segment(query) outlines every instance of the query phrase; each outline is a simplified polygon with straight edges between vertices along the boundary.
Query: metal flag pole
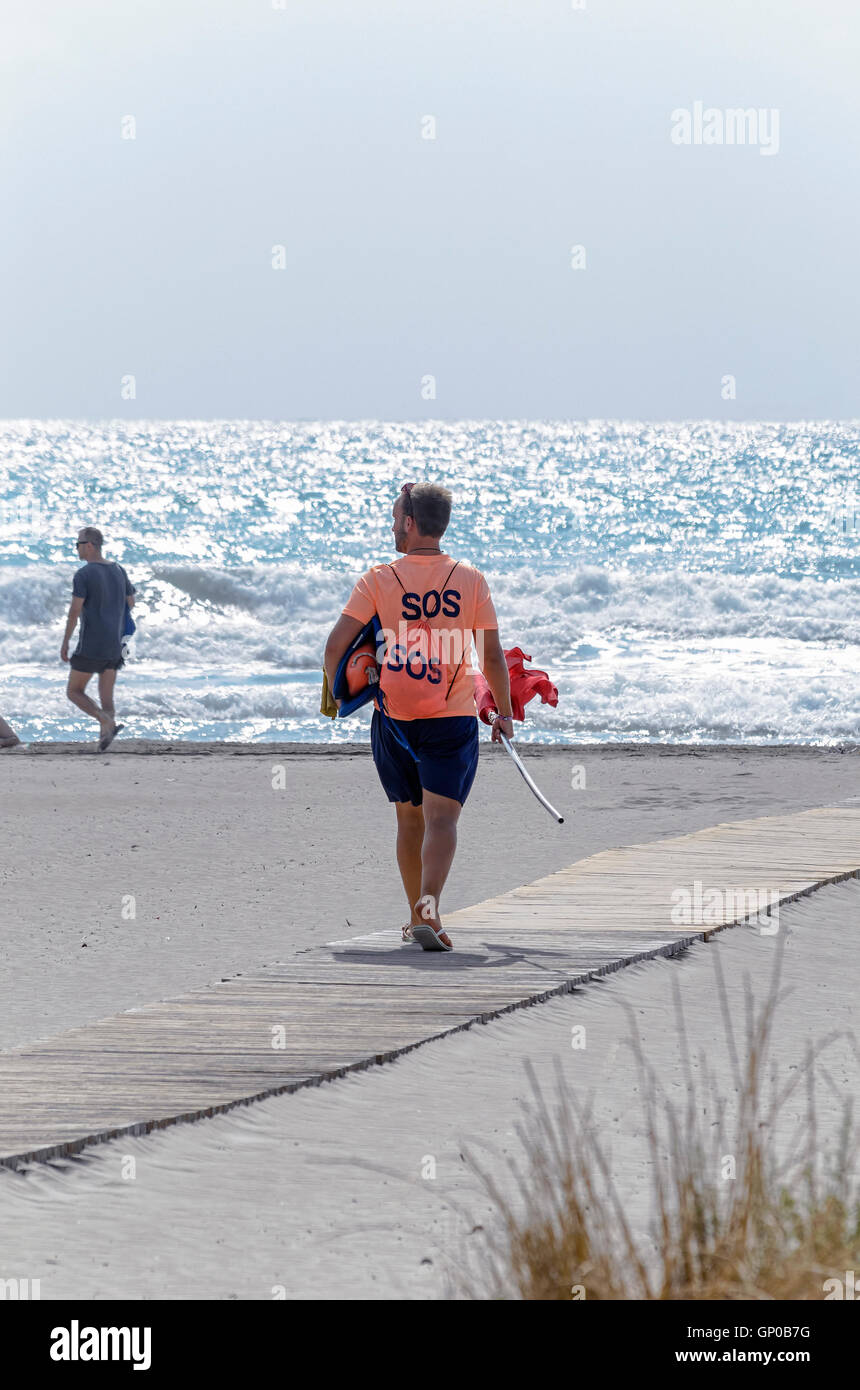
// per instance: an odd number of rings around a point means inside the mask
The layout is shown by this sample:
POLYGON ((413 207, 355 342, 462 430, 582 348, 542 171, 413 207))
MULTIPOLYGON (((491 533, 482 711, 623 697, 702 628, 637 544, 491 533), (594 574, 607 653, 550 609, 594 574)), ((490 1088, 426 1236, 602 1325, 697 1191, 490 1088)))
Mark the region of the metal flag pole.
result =
POLYGON ((500 729, 500 737, 504 746, 527 785, 540 803, 553 817, 560 824, 564 824, 564 818, 552 805, 541 792, 526 769, 505 733, 500 729))

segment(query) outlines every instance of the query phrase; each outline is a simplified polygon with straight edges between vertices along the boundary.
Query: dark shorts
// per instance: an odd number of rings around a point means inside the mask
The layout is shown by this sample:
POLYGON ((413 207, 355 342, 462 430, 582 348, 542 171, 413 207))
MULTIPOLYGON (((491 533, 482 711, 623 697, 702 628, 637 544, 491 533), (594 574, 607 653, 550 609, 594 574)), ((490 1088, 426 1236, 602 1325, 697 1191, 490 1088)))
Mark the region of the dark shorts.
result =
POLYGON ((69 664, 73 670, 91 674, 99 674, 107 670, 118 670, 125 664, 122 657, 115 660, 72 655, 69 664))
POLYGON ((371 743, 373 757, 381 783, 390 801, 421 805, 424 790, 465 803, 476 774, 479 754, 478 721, 473 715, 393 721, 417 756, 417 760, 400 743, 381 718, 378 711, 374 710, 371 726, 371 743))

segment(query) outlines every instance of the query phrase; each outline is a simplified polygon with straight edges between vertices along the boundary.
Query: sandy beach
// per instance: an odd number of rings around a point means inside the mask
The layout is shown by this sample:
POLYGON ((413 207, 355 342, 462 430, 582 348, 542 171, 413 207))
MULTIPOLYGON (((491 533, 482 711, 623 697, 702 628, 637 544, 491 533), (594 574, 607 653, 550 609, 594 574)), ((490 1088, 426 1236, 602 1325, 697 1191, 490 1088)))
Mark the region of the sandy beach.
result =
MULTIPOLYGON (((466 1284, 481 1296, 482 1244, 497 1219, 464 1153, 471 1150, 504 1182, 528 1090, 527 1062, 547 1088, 559 1062, 578 1093, 596 1089, 619 1183, 638 1229, 648 1228, 648 1166, 625 1038, 632 1006, 650 1054, 672 1087, 679 1062, 671 999, 674 981, 681 986, 693 1051, 704 1046, 724 1080, 729 1076, 714 989, 713 952, 718 950, 738 1019, 745 976, 763 996, 773 962, 772 943, 749 928, 738 926, 678 957, 639 964, 569 995, 437 1042, 386 1066, 166 1132, 101 1144, 77 1158, 0 1174, 5 1263, 42 1280, 42 1298, 445 1298, 466 1284), (571 1054, 570 1028, 586 1022, 594 1041, 586 1055, 571 1054), (63 1219, 73 1200, 76 1222, 63 1219)), ((0 1008, 2 1049, 53 1036, 80 1024, 295 956, 319 943, 399 925, 402 908, 392 856, 392 815, 381 798, 367 750, 285 749, 125 750, 104 756, 42 749, 4 759, 0 773, 17 809, 2 870, 3 931, 0 1008)), ((684 833, 723 821, 858 801, 857 751, 600 747, 528 750, 534 776, 567 817, 558 828, 532 800, 503 753, 485 747, 445 905, 454 911, 601 850, 684 833), (573 766, 585 769, 586 787, 571 788, 573 766)), ((806 1039, 853 1025, 854 965, 860 910, 856 881, 824 889, 783 910, 789 938, 784 977, 794 993, 777 1037, 781 1066, 797 1065, 806 1039)), ((856 1059, 844 1044, 827 1063, 833 1083, 820 1112, 822 1143, 839 1127, 839 1098, 856 1087, 856 1059)))
MULTIPOLYGON (((103 757, 73 744, 67 753, 44 749, 4 756, 0 773, 8 814, 2 869, 2 970, 0 974, 0 1047, 9 1048, 251 969, 286 959, 318 943, 400 925, 404 906, 393 854, 393 810, 382 795, 366 745, 332 753, 331 747, 204 748, 137 756, 120 744, 103 757)), ((471 905, 604 849, 684 833, 720 822, 844 802, 859 792, 858 752, 805 749, 531 748, 524 754, 541 787, 567 818, 557 827, 531 796, 504 752, 482 743, 481 767, 461 825, 458 853, 443 901, 443 912, 471 905), (573 770, 584 770, 585 788, 572 789, 573 770)))

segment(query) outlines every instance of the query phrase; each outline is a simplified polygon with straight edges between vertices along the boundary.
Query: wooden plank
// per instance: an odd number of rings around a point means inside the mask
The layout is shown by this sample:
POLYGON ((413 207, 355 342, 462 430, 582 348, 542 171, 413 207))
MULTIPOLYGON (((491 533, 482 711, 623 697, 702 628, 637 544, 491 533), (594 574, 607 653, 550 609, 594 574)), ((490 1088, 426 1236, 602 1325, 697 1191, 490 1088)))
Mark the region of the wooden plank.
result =
POLYGON ((723 824, 687 836, 604 851, 538 880, 445 917, 457 949, 453 955, 429 954, 401 945, 398 932, 378 932, 302 953, 302 957, 124 1013, 0 1054, 0 1162, 11 1166, 74 1151, 101 1140, 208 1115, 266 1096, 311 1085, 394 1057, 435 1038, 549 998, 637 960, 673 954, 691 942, 749 915, 750 892, 787 902, 821 885, 860 872, 860 808, 833 807, 792 815, 723 824), (671 920, 677 889, 696 890, 703 896, 713 889, 722 896, 713 919, 685 924, 671 920))
POLYGON ((732 923, 749 912, 736 913, 733 906, 755 892, 758 901, 786 902, 826 880, 834 880, 857 871, 860 811, 852 807, 832 807, 788 815, 725 823, 685 836, 603 852, 492 899, 448 916, 446 923, 457 934, 506 932, 512 920, 540 920, 542 929, 585 932, 621 927, 630 932, 690 932, 690 924, 672 922, 673 892, 700 884, 702 897, 715 889, 723 897, 723 910, 715 910, 707 923, 715 927, 732 923), (636 892, 630 893, 630 879, 635 880, 636 892))

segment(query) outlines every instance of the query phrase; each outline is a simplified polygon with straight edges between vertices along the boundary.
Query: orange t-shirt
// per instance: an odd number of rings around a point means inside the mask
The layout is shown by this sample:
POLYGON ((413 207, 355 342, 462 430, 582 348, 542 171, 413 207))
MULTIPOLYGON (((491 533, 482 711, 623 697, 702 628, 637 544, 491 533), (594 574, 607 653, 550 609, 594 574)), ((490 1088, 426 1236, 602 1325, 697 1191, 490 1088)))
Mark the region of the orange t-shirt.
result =
MULTIPOLYGON (((365 624, 376 614, 385 633, 388 652, 409 623, 426 620, 434 634, 440 629, 439 643, 449 662, 449 680, 453 677, 444 712, 429 717, 475 715, 474 678, 471 656, 471 632, 498 628, 498 623, 487 583, 482 573, 466 562, 457 562, 445 552, 441 554, 404 555, 391 564, 375 565, 358 580, 342 612, 365 624)), ((388 699, 386 707, 392 718, 407 719, 415 717, 407 708, 398 709, 395 701, 388 699)))

